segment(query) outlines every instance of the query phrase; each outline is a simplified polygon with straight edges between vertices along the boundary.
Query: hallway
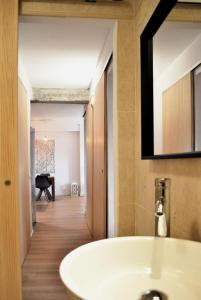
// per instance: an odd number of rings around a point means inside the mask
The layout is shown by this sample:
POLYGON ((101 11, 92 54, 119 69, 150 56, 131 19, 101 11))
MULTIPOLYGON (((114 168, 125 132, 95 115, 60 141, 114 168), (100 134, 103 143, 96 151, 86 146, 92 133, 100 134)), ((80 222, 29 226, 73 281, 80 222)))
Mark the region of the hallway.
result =
POLYGON ((63 286, 59 277, 59 264, 64 256, 75 248, 92 240, 86 223, 85 210, 85 198, 58 197, 55 202, 48 203, 44 201, 37 203, 37 223, 31 243, 31 248, 25 260, 23 267, 23 300, 66 300, 65 288, 63 286))

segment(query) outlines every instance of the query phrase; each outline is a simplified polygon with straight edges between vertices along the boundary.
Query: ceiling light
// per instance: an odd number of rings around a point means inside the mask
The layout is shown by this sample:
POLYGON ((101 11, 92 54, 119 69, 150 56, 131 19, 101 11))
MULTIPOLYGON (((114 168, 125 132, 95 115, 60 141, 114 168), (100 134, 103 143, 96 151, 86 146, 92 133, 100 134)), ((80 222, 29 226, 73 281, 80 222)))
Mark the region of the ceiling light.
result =
POLYGON ((44 136, 43 140, 45 141, 43 142, 47 142, 48 140, 47 136, 44 136))

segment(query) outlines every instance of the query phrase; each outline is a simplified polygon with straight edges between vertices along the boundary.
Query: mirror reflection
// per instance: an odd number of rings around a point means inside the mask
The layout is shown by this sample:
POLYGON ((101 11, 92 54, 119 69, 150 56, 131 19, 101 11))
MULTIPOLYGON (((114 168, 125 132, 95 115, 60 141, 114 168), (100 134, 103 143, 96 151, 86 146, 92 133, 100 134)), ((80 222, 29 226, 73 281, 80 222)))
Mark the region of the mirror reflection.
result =
POLYGON ((171 154, 201 151, 201 50, 201 22, 172 22, 167 19, 161 26, 153 38, 153 67, 154 89, 154 154, 171 154))

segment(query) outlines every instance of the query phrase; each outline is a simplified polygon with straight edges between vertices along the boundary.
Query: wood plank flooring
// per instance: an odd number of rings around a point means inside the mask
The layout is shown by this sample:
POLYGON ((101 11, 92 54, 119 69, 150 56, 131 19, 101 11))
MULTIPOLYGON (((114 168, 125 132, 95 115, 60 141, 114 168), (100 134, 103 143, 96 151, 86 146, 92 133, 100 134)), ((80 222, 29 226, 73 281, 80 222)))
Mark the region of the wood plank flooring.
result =
POLYGON ((91 238, 86 222, 85 204, 85 199, 80 197, 81 198, 61 197, 63 198, 57 198, 55 202, 48 203, 43 201, 37 205, 37 224, 31 242, 31 247, 23 266, 23 300, 66 300, 67 298, 64 288, 59 277, 59 265, 63 257, 72 250, 83 244, 90 242, 91 238))

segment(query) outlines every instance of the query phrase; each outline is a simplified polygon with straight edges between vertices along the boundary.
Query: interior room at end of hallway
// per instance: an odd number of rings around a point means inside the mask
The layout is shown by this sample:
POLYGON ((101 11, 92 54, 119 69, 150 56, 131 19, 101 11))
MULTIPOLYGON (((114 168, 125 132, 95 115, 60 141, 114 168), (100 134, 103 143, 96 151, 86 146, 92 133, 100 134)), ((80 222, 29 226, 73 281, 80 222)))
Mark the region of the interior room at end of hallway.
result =
MULTIPOLYGON (((85 159, 84 123, 83 116, 85 109, 83 104, 55 103, 35 103, 31 102, 31 127, 34 128, 35 134, 35 141, 33 146, 34 150, 34 171, 35 175, 44 174, 49 174, 54 177, 56 196, 65 195, 71 195, 71 187, 74 183, 78 185, 78 194, 84 197, 86 193, 85 182, 85 170, 86 166, 85 159)), ((59 94, 58 90, 53 89, 54 93, 59 94)), ((68 93, 66 89, 64 93, 68 93)))
POLYGON ((35 169, 36 175, 42 173, 50 173, 50 175, 55 177, 55 192, 56 196, 62 196, 71 194, 71 185, 74 181, 80 186, 80 134, 78 131, 70 132, 36 132, 35 136, 36 140, 35 143, 36 147, 35 152, 35 169), (52 145, 49 146, 47 150, 44 146, 45 144, 52 142, 52 145), (47 162, 48 153, 44 154, 44 150, 49 152, 50 159, 47 162), (46 143, 44 140, 44 135, 47 139, 46 143), (52 147, 52 149, 49 148, 52 147))

